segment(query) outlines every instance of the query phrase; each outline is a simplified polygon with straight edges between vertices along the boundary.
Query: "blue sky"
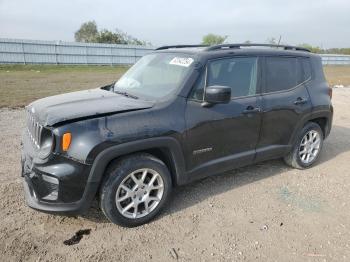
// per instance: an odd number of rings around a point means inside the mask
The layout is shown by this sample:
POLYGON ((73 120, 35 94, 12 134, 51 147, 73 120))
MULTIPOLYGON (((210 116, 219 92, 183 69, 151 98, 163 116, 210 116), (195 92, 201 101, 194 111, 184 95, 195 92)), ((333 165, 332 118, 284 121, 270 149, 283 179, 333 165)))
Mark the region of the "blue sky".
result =
POLYGON ((130 0, 126 1, 112 0, 19 0, 0 0, 0 37, 51 40, 73 41, 75 32, 84 21, 95 20, 101 30, 105 28, 111 30, 118 28, 140 39, 148 41, 156 45, 185 43, 190 44, 199 43, 203 35, 210 33, 214 33, 228 36, 228 42, 241 42, 248 40, 255 42, 264 42, 269 38, 282 36, 282 42, 293 44, 308 43, 324 47, 350 47, 350 0, 299 0, 287 1, 267 0, 263 1, 253 0, 221 0, 211 1, 207 0, 193 1, 178 0, 174 1, 149 0, 145 1, 130 0))

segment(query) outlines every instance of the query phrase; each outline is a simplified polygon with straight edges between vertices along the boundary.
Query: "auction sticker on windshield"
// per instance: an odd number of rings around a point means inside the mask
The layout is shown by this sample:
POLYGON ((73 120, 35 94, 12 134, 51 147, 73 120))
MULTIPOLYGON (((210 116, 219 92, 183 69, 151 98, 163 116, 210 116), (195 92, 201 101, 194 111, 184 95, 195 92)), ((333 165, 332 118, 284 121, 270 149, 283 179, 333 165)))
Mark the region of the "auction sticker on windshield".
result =
POLYGON ((169 63, 169 64, 181 66, 188 67, 192 64, 194 60, 193 59, 193 58, 176 57, 174 57, 169 63))

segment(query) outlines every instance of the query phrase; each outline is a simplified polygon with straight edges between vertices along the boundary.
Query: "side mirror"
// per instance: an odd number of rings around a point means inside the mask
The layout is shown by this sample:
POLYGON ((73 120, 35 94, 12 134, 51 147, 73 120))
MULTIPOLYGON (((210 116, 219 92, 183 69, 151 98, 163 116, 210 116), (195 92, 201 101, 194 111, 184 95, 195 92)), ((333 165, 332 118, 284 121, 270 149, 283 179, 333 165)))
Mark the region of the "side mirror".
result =
POLYGON ((229 103, 229 102, 231 99, 231 87, 223 86, 210 86, 205 89, 204 101, 203 106, 207 106, 215 104, 224 103, 229 103))

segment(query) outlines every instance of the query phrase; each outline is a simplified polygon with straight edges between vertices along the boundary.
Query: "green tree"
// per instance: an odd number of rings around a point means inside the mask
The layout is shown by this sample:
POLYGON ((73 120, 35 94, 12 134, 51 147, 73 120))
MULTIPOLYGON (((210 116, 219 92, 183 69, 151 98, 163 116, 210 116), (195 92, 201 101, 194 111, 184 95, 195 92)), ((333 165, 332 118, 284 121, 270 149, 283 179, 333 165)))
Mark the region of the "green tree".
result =
POLYGON ((334 54, 339 54, 350 55, 350 48, 332 48, 324 50, 325 53, 334 54))
POLYGON ((134 45, 151 45, 151 43, 148 43, 145 41, 140 40, 118 29, 116 29, 116 31, 122 38, 127 44, 134 45))
POLYGON ((114 32, 105 29, 98 31, 97 25, 95 21, 89 21, 82 24, 80 28, 75 34, 75 40, 79 42, 98 43, 120 44, 143 45, 150 45, 152 44, 138 39, 118 29, 114 32))
POLYGON ((94 40, 94 42, 100 43, 119 44, 140 45, 148 45, 146 44, 152 45, 149 43, 147 43, 129 35, 126 33, 120 30, 116 29, 115 33, 106 29, 104 29, 99 32, 94 40))
POLYGON ((94 40, 94 42, 100 43, 117 44, 128 44, 126 40, 123 37, 123 36, 117 33, 112 32, 105 29, 100 31, 94 40))
POLYGON ((98 32, 97 25, 95 21, 89 21, 84 23, 83 23, 78 31, 76 31, 74 37, 75 37, 75 41, 80 42, 94 42, 98 34, 98 32))
POLYGON ((322 53, 325 51, 323 50, 319 47, 317 46, 313 46, 309 44, 305 43, 301 44, 298 46, 301 47, 309 49, 311 52, 316 53, 322 53))
POLYGON ((224 43, 228 36, 223 36, 210 33, 204 36, 203 36, 202 40, 202 44, 207 45, 215 45, 224 43))

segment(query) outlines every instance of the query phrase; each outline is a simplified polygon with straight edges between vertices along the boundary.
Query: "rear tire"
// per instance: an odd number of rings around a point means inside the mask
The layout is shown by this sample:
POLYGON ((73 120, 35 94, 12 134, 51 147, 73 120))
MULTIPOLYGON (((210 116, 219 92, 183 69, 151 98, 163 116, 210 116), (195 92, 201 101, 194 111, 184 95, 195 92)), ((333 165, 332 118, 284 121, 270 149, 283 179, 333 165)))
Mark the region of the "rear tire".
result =
POLYGON ((107 218, 112 222, 119 225, 127 227, 133 227, 141 225, 150 221, 157 215, 168 201, 172 188, 172 183, 170 174, 165 164, 157 158, 149 154, 142 153, 126 157, 113 164, 107 169, 103 183, 100 192, 100 207, 107 218))
POLYGON ((301 169, 305 169, 310 167, 314 165, 314 163, 318 160, 323 144, 323 134, 322 130, 318 124, 313 122, 308 122, 299 133, 298 137, 295 142, 291 151, 284 159, 285 163, 290 166, 294 168, 301 169))

